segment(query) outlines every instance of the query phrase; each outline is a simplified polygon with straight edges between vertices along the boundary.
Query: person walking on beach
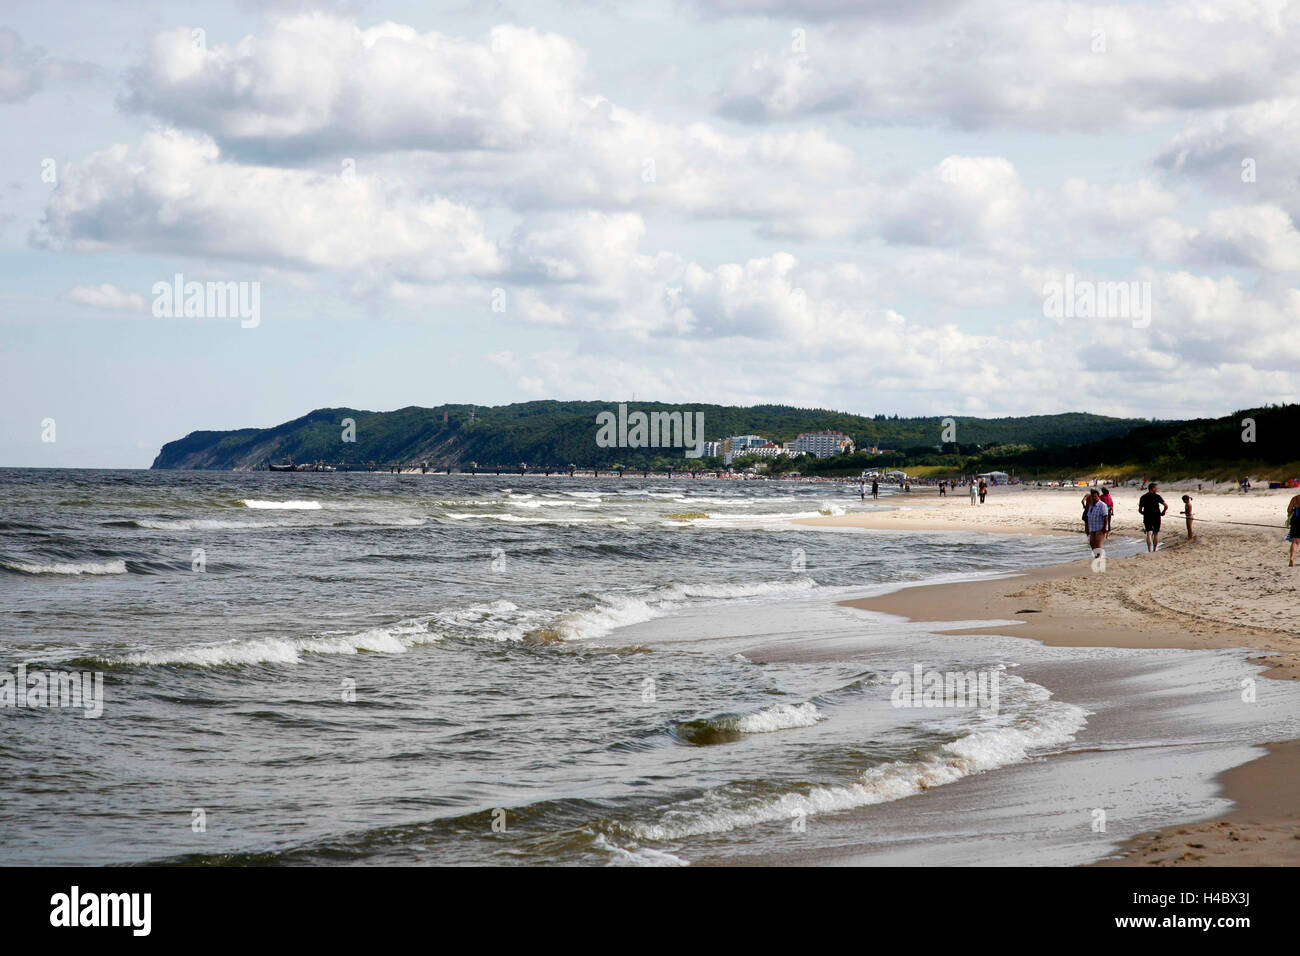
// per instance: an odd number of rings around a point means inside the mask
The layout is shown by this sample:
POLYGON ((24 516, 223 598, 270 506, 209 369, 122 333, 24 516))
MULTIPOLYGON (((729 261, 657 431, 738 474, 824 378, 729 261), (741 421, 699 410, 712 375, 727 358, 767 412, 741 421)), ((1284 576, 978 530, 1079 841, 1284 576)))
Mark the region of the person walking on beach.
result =
POLYGON ((873 480, 871 486, 871 494, 874 499, 878 498, 879 488, 878 481, 873 480))
POLYGON ((1088 495, 1088 505, 1085 516, 1089 545, 1095 557, 1102 553, 1102 548, 1110 515, 1109 509, 1101 499, 1099 491, 1093 488, 1088 495))
POLYGON ((970 502, 972 506, 976 505, 978 491, 976 483, 974 479, 971 479, 969 487, 970 498, 970 502))
POLYGON ((985 499, 987 492, 987 484, 985 480, 981 478, 979 482, 978 491, 979 501, 981 505, 985 503, 985 499))
POLYGON ((861 500, 865 500, 866 492, 865 477, 861 477, 859 482, 860 498, 861 500))
POLYGON ((1164 500, 1157 492, 1157 482, 1150 482, 1148 486, 1148 492, 1139 498, 1138 509, 1143 516, 1145 534, 1148 552, 1155 552, 1158 548, 1158 543, 1161 520, 1162 516, 1167 512, 1168 506, 1164 500))
POLYGON ((941 497, 946 495, 946 484, 944 481, 940 481, 939 486, 939 494, 941 497))
POLYGON ((1189 541, 1194 540, 1193 525, 1193 516, 1192 499, 1190 495, 1184 494, 1181 499, 1184 504, 1184 509, 1183 513, 1186 521, 1187 537, 1189 541))
POLYGON ((1289 502, 1287 508, 1289 523, 1287 538, 1290 542, 1289 566, 1293 567, 1298 544, 1300 544, 1300 494, 1296 494, 1289 502))
POLYGON ((1109 512, 1105 532, 1107 537, 1110 537, 1114 511, 1114 501, 1107 487, 1101 487, 1100 498, 1107 506, 1109 512))

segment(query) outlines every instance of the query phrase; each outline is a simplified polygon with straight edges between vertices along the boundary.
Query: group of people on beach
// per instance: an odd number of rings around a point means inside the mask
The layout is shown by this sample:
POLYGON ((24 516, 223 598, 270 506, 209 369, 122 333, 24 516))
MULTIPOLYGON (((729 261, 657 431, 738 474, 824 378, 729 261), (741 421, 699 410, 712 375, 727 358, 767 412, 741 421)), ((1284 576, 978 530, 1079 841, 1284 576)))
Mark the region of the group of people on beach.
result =
MULTIPOLYGON (((1114 513, 1114 501, 1107 487, 1092 488, 1082 499, 1084 510, 1082 517, 1092 550, 1096 553, 1100 552, 1103 542, 1110 535, 1114 513)), ((1147 552, 1158 551, 1162 517, 1168 512, 1168 505, 1158 491, 1158 483, 1150 482, 1147 486, 1147 492, 1138 499, 1138 511, 1142 515, 1147 552)), ((1191 496, 1186 494, 1182 496, 1188 539, 1194 541, 1192 502, 1191 496)))
MULTIPOLYGON (((983 478, 979 479, 977 486, 976 479, 972 478, 969 483, 970 504, 975 505, 978 501, 979 505, 984 503, 988 492, 988 487, 987 483, 983 478)), ((946 496, 947 493, 948 481, 939 481, 939 496, 946 496)), ((952 483, 955 491, 956 486, 956 482, 952 483)))
MULTIPOLYGON (((1092 488, 1083 498, 1083 520, 1091 549, 1096 554, 1100 553, 1104 540, 1109 536, 1114 513, 1114 504, 1108 488, 1092 488)), ((1147 492, 1138 499, 1138 511, 1142 516, 1148 553, 1158 549, 1162 517, 1168 512, 1168 505, 1158 491, 1158 483, 1150 482, 1147 486, 1147 492)), ((1300 544, 1300 493, 1291 498, 1286 507, 1288 532, 1285 539, 1290 542, 1289 566, 1293 568, 1297 549, 1300 544)), ((1188 493, 1181 498, 1185 508, 1181 513, 1185 518, 1188 541, 1195 540, 1192 498, 1188 493)))

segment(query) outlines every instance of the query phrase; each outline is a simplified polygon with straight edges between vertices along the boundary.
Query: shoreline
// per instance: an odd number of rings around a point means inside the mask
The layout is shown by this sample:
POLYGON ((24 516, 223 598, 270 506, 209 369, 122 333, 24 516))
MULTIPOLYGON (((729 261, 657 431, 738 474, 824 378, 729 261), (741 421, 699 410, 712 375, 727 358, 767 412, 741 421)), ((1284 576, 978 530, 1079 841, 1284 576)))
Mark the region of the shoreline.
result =
MULTIPOLYGON (((1300 633, 1285 627, 1300 577, 1300 568, 1286 568, 1281 525, 1270 535, 1269 509, 1279 514, 1292 489, 1285 496, 1194 496, 1195 517, 1210 516, 1202 500, 1222 498, 1212 512, 1221 519, 1237 516, 1244 524, 1208 523, 1196 528, 1197 540, 1187 542, 1182 518, 1167 513, 1159 552, 1109 558, 1099 574, 1090 557, 1037 568, 1003 579, 907 586, 883 595, 842 601, 842 605, 939 625, 932 632, 943 635, 996 634, 1037 640, 1049 646, 1206 649, 1239 649, 1271 679, 1300 680, 1300 633), (943 628, 942 623, 978 620, 1018 622, 980 627, 943 628)), ((1220 774, 1215 781, 1234 808, 1213 820, 1172 825, 1128 839, 1115 853, 1091 865, 1116 866, 1300 865, 1300 740, 1284 740, 1261 747, 1259 757, 1220 774)), ((799 519, 795 523, 811 526, 920 531, 963 531, 985 533, 1076 534, 1083 554, 1088 554, 1080 529, 1079 508, 1073 489, 1065 492, 1025 491, 1002 495, 997 510, 946 501, 921 516, 912 510, 799 519)), ((1124 515, 1124 504, 1134 509, 1136 494, 1116 491, 1115 535, 1141 535, 1124 515)))

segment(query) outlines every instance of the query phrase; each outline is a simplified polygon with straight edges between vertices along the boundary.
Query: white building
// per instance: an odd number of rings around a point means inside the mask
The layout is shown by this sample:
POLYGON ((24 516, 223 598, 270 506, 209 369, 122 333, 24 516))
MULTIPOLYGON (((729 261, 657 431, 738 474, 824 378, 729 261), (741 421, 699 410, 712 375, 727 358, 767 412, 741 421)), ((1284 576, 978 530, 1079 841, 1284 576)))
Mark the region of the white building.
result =
POLYGON ((722 454, 722 441, 704 441, 701 445, 701 457, 715 457, 722 454))
POLYGON ((786 450, 781 446, 769 441, 763 445, 753 448, 748 449, 745 454, 753 455, 765 458, 774 458, 774 457, 787 454, 786 450))
POLYGON ((740 436, 734 436, 724 439, 722 443, 722 452, 725 464, 730 465, 735 457, 753 453, 752 449, 768 444, 768 440, 760 436, 754 435, 744 435, 740 436))
POLYGON ((839 454, 848 453, 854 451, 854 443, 848 436, 838 432, 830 431, 821 431, 813 433, 803 433, 798 436, 793 443, 793 451, 807 453, 819 458, 832 457, 839 454))

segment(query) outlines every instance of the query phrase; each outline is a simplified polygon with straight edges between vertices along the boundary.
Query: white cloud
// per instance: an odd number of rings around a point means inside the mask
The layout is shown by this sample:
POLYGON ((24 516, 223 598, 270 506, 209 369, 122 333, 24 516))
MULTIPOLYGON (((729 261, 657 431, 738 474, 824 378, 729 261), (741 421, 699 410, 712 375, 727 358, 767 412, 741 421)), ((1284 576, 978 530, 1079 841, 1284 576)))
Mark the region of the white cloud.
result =
POLYGON ((397 184, 358 174, 353 177, 225 162, 213 141, 172 131, 150 132, 137 147, 114 146, 65 167, 61 181, 50 198, 36 242, 77 253, 121 249, 222 258, 310 270, 382 271, 392 276, 429 282, 466 274, 495 274, 504 264, 495 244, 486 238, 475 210, 443 198, 423 198, 397 184))
POLYGON ((1162 260, 1215 267, 1225 266, 1258 269, 1266 272, 1300 274, 1300 234, 1288 214, 1280 207, 1262 204, 1250 206, 1240 206, 1210 211, 1203 230, 1164 217, 1152 223, 1148 245, 1153 254, 1162 260))
POLYGON ((718 102, 723 113, 750 122, 836 113, 869 123, 933 123, 965 128, 1007 126, 1057 130, 1090 130, 1159 120, 1188 110, 1231 107, 1277 96, 1280 88, 1296 86, 1295 32, 1300 26, 1300 9, 1263 0, 1222 3, 1188 0, 1106 5, 1046 0, 974 0, 943 16, 942 11, 914 22, 882 24, 847 20, 807 34, 806 53, 787 45, 776 51, 762 51, 736 65, 718 102))
POLYGON ((1300 220, 1300 178, 1296 172, 1296 158, 1300 153, 1300 96, 1282 96, 1233 109, 1213 111, 1197 117, 1157 156, 1157 164, 1174 174, 1193 177, 1200 183, 1217 193, 1231 195, 1242 203, 1277 202, 1295 219, 1300 220))
MULTIPOLYGON (((977 271, 979 263, 948 252, 919 253, 912 270, 880 272, 852 263, 803 263, 787 253, 710 267, 667 253, 643 254, 631 246, 641 235, 635 221, 587 216, 566 225, 551 220, 537 236, 525 237, 518 247, 541 251, 544 261, 582 264, 562 270, 565 280, 528 290, 562 325, 582 335, 584 350, 549 349, 494 359, 531 395, 548 393, 600 398, 634 391, 689 400, 719 399, 720 388, 731 401, 785 401, 866 408, 902 403, 934 412, 946 407, 974 413, 1014 405, 1020 411, 1045 411, 1067 406, 1128 414, 1149 412, 1147 389, 1158 391, 1163 408, 1193 409, 1210 400, 1228 408, 1259 387, 1246 372, 1253 368, 1283 396, 1295 397, 1294 375, 1300 371, 1300 342, 1292 333, 1300 316, 1300 291, 1282 284, 1245 287, 1238 279, 1140 269, 1123 279, 1151 284, 1153 301, 1149 328, 1134 327, 1133 318, 1053 320, 1042 317, 1042 285, 1066 270, 1004 269, 997 281, 999 294, 1019 303, 997 330, 981 333, 949 321, 937 324, 909 317, 891 305, 901 291, 942 281, 942 270, 977 271), (596 236, 617 235, 605 258, 596 236), (583 278, 600 286, 600 301, 590 300, 583 278), (732 372, 718 381, 718 362, 732 372), (936 274, 918 274, 928 263, 936 274)), ((1079 272, 1081 281, 1110 278, 1079 272)))
POLYGON ((396 149, 463 150, 515 150, 562 136, 580 109, 577 99, 584 63, 584 53, 566 37, 508 25, 498 26, 483 43, 389 22, 364 30, 346 18, 319 13, 280 18, 262 35, 248 35, 235 44, 196 44, 188 27, 157 34, 143 63, 131 72, 126 103, 131 108, 152 113, 177 126, 202 129, 227 146, 267 155, 304 155, 321 152, 349 155, 396 149))
MULTIPOLYGON (((860 17, 827 0, 805 55, 760 58, 749 118, 792 119, 798 126, 736 131, 724 121, 665 120, 652 108, 629 109, 602 96, 574 40, 530 29, 503 27, 476 41, 389 23, 369 28, 323 13, 282 20, 235 43, 196 48, 187 29, 161 34, 129 80, 128 104, 175 124, 65 167, 35 240, 51 250, 211 257, 304 275, 333 274, 364 308, 400 308, 484 318, 498 348, 523 328, 536 345, 491 356, 521 394, 658 395, 935 411, 1053 411, 1065 406, 1134 413, 1158 398, 1160 414, 1260 393, 1241 370, 1253 367, 1277 394, 1294 396, 1296 292, 1287 285, 1300 260, 1286 161, 1295 100, 1278 96, 1292 74, 1277 52, 1292 15, 1252 4, 1096 7, 1050 1, 994 13, 984 0, 930 6, 938 27, 901 10, 860 17), (866 122, 1087 130, 1178 115, 1194 118, 1154 168, 1115 158, 1123 179, 1078 176, 1068 147, 1038 159, 1036 136, 963 138, 976 156, 925 136, 898 156, 884 127, 857 150, 829 114, 866 122), (1042 282, 1069 272, 1096 279, 1145 277, 1156 293, 1152 327, 1042 318, 1042 282), (1258 146, 1260 182, 1225 208, 1190 216, 1187 178, 1239 173, 1235 151, 1258 146), (708 238, 718 223, 754 231, 742 254, 708 238), (1270 86, 1271 103, 1203 113, 1204 104, 1247 100, 1270 86), (702 237, 688 254, 669 239, 686 223, 702 237), (1107 30, 1104 55, 1087 47, 1096 24, 1107 30), (364 157, 348 177, 338 175, 340 157, 364 157), (492 311, 494 290, 504 290, 505 312, 492 311)), ((711 13, 785 16, 781 0, 744 5, 718 0, 711 13)), ((1117 141, 1078 137, 1079 150, 1112 149, 1117 141)))

